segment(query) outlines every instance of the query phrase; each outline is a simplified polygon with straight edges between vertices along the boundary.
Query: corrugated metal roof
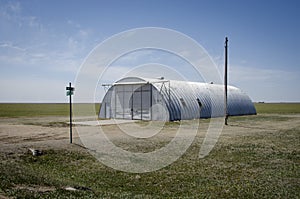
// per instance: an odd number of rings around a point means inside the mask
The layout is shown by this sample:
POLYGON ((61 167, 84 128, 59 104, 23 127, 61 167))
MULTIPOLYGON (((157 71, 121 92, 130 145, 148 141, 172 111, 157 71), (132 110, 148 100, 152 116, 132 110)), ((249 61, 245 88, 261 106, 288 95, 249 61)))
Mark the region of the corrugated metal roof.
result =
MULTIPOLYGON (((169 113, 169 120, 183 120, 188 119, 217 117, 224 116, 224 86, 222 85, 203 83, 172 80, 163 80, 134 77, 126 77, 116 82, 110 89, 110 95, 108 91, 103 100, 103 101, 107 101, 112 97, 111 93, 114 88, 118 86, 133 85, 141 85, 150 84, 152 90, 159 93, 164 102, 164 105, 167 109, 169 113)), ((255 108, 250 98, 238 88, 232 86, 228 86, 228 113, 230 116, 256 114, 255 108)), ((101 107, 99 117, 106 117, 101 107)), ((112 118, 113 114, 111 114, 112 118)))

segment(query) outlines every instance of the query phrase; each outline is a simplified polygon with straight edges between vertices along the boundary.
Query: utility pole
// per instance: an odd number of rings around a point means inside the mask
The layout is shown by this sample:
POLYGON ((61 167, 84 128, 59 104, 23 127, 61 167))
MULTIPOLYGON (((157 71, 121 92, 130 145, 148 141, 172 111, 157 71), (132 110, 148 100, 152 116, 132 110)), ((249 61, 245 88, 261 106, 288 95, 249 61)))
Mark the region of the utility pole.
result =
POLYGON ((73 87, 71 87, 71 81, 69 84, 69 87, 66 87, 67 92, 66 95, 69 96, 69 100, 70 114, 70 142, 72 145, 72 99, 73 91, 76 89, 73 87))
POLYGON ((227 55, 228 57, 228 39, 229 38, 225 37, 225 67, 224 80, 225 90, 224 88, 225 92, 224 98, 225 108, 225 125, 228 125, 228 110, 227 95, 227 73, 228 69, 227 64, 228 60, 227 55))

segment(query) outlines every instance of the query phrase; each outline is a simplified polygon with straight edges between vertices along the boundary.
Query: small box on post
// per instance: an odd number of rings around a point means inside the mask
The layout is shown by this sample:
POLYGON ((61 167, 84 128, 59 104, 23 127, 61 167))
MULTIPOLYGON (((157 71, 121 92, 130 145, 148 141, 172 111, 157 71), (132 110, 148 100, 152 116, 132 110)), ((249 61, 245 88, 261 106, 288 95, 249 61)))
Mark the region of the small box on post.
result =
POLYGON ((71 86, 71 81, 69 84, 69 87, 66 87, 67 92, 66 95, 69 96, 69 100, 70 112, 70 143, 72 143, 72 100, 71 96, 75 93, 72 92, 76 89, 75 88, 71 86))

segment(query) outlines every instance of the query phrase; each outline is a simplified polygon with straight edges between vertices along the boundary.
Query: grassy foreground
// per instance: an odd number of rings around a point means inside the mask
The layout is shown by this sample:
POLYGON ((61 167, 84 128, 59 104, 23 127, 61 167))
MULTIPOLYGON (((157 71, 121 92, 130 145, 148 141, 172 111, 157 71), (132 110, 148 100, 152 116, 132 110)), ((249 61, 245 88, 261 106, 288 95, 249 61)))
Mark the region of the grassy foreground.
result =
POLYGON ((283 132, 277 136, 272 135, 262 136, 267 139, 271 139, 274 144, 289 143, 289 147, 283 151, 281 147, 274 147, 260 143, 261 136, 249 137, 247 142, 238 139, 235 143, 227 144, 222 142, 207 159, 200 160, 196 159, 197 149, 195 145, 186 155, 170 166, 155 172, 144 174, 132 174, 115 171, 100 164, 87 154, 55 150, 49 150, 44 156, 36 157, 26 154, 16 157, 10 156, 14 161, 1 161, 0 168, 1 189, 7 194, 20 198, 76 198, 168 198, 173 197, 202 198, 207 197, 220 198, 297 198, 299 194, 299 151, 291 148, 296 145, 295 140, 299 140, 299 131, 293 130, 287 132, 283 132), (67 186, 78 187, 80 191, 71 192, 63 189, 67 186), (38 189, 35 187, 43 187, 38 189))
POLYGON ((48 149, 43 156, 35 157, 29 153, 21 154, 1 154, 0 173, 0 193, 18 198, 299 198, 300 190, 300 154, 299 147, 300 129, 290 129, 285 131, 263 132, 245 136, 240 136, 230 139, 221 139, 210 155, 203 159, 198 159, 199 144, 194 143, 183 157, 171 165, 155 172, 140 174, 133 174, 116 171, 101 164, 87 153, 62 150, 48 149), (79 191, 68 191, 64 189, 69 186, 74 187, 79 191))
MULTIPOLYGON (((276 104, 256 104, 257 111, 262 114, 255 116, 231 117, 228 121, 240 126, 247 124, 247 128, 242 128, 245 132, 253 123, 254 133, 239 132, 240 134, 228 136, 222 136, 209 156, 203 159, 198 159, 198 153, 202 138, 198 137, 186 153, 178 160, 172 164, 160 170, 154 172, 141 174, 134 174, 117 171, 107 167, 97 161, 89 153, 70 150, 47 149, 42 156, 35 157, 28 152, 11 153, 0 151, 0 199, 2 195, 17 198, 300 198, 300 124, 295 127, 272 129, 263 129, 262 124, 266 123, 272 127, 272 123, 287 122, 299 122, 298 115, 299 105, 283 107, 281 103, 277 108, 276 104), (69 186, 77 188, 77 191, 68 191, 64 189, 69 186), (277 114, 279 110, 286 115, 277 114)), ((59 111, 49 110, 48 116, 59 115, 63 113, 59 111)), ((29 114, 30 109, 26 109, 22 116, 27 112, 30 116, 37 116, 37 114, 29 114)), ((17 117, 15 113, 11 117, 17 117)), ((39 109, 36 107, 31 110, 39 109)))

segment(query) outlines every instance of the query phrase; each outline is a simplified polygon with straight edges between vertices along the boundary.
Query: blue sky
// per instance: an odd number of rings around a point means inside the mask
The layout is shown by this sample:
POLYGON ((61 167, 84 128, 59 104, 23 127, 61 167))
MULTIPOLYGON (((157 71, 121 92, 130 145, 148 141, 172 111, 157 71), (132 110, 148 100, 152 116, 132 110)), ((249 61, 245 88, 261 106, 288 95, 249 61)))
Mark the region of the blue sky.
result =
MULTIPOLYGON (((117 33, 134 28, 149 27, 159 27, 172 29, 183 33, 192 38, 205 48, 217 65, 222 75, 224 60, 224 39, 227 35, 229 39, 229 83, 242 89, 255 101, 280 102, 300 102, 300 85, 298 81, 300 76, 300 11, 300 2, 296 0, 279 1, 275 0, 233 0, 229 1, 221 0, 194 1, 162 0, 144 0, 96 1, 49 0, 42 1, 38 0, 16 1, 0 0, 0 102, 66 102, 65 87, 69 81, 74 82, 78 70, 86 57, 93 48, 106 39, 117 33)), ((119 74, 111 74, 108 79, 112 82, 124 75, 121 70, 119 74)), ((147 58, 139 61, 147 62, 147 58)))

